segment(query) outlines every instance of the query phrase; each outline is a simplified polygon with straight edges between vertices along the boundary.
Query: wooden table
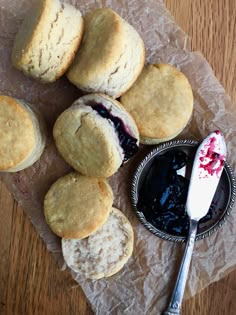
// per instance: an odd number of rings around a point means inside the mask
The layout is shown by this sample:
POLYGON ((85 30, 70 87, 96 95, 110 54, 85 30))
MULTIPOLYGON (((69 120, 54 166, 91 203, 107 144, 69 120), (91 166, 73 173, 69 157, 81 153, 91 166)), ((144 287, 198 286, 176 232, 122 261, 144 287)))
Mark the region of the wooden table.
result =
MULTIPOLYGON (((57 267, 51 254, 46 250, 46 246, 38 236, 34 228, 22 210, 13 199, 2 183, 0 183, 0 216, 1 220, 0 237, 0 314, 7 314, 39 315, 46 314, 54 315, 65 314, 90 315, 92 312, 81 289, 71 278, 67 272, 60 272, 57 267)), ((216 75, 232 98, 236 101, 236 74, 236 0, 165 0, 166 5, 179 24, 192 38, 192 49, 200 50, 210 63, 216 75)), ((183 315, 207 315, 211 314, 218 315, 236 315, 236 270, 217 283, 211 285, 195 297, 185 302, 183 308, 183 315)))

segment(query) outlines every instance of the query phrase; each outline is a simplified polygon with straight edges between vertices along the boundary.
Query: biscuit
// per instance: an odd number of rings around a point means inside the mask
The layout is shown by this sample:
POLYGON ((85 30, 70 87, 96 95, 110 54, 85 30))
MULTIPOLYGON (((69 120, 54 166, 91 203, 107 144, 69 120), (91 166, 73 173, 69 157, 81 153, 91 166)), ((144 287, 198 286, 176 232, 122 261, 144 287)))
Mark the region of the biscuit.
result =
POLYGON ((113 203, 113 194, 111 189, 106 180, 89 177, 84 176, 76 172, 72 172, 63 177, 59 178, 51 187, 45 196, 44 205, 44 212, 46 221, 54 233, 59 236, 65 238, 84 238, 95 232, 97 230, 104 224, 108 217, 113 203))
POLYGON ((30 166, 39 159, 45 147, 46 141, 46 130, 44 121, 39 112, 31 105, 27 104, 24 101, 0 94, 0 171, 9 172, 16 172, 24 169, 30 166))
POLYGON ((74 169, 87 176, 102 177, 108 177, 115 173, 122 164, 135 154, 138 149, 139 140, 139 136, 137 128, 133 119, 124 109, 120 103, 103 94, 94 93, 81 97, 76 101, 65 111, 58 117, 53 129, 53 133, 56 145, 58 150, 62 156, 74 169))
POLYGON ((57 0, 38 0, 26 16, 15 38, 12 54, 12 62, 15 67, 23 72, 27 75, 46 83, 52 82, 64 74, 71 63, 74 57, 80 43, 83 31, 83 20, 80 11, 68 4, 64 4, 57 0))
POLYGON ((145 49, 144 44, 141 38, 134 28, 121 18, 120 16, 110 9, 106 8, 101 8, 91 12, 84 17, 85 23, 84 35, 78 52, 67 74, 69 80, 80 89, 86 92, 101 92, 116 98, 128 90, 135 81, 141 72, 145 61, 145 49))
POLYGON ((121 97, 121 102, 126 109, 133 117, 139 130, 140 136, 140 142, 146 144, 155 144, 172 139, 178 135, 186 126, 192 114, 193 108, 193 95, 191 87, 185 75, 172 66, 167 64, 160 64, 156 65, 149 65, 145 66, 140 76, 128 92, 121 97))
POLYGON ((68 266, 73 270, 81 274, 90 279, 98 279, 111 276, 121 270, 132 254, 134 240, 132 227, 128 220, 122 212, 115 208, 113 208, 106 222, 97 232, 82 240, 73 239, 67 240, 62 238, 62 249, 64 258, 68 266))

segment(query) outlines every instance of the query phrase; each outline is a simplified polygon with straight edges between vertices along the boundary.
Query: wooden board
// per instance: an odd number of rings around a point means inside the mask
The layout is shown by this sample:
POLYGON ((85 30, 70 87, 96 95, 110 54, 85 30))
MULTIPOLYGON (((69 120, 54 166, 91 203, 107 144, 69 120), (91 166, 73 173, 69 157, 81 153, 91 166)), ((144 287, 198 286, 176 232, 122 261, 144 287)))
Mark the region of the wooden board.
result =
MULTIPOLYGON (((0 216, 1 220, 0 239, 0 314, 7 314, 40 315, 45 314, 56 315, 63 314, 89 315, 93 314, 81 289, 71 278, 67 272, 60 272, 57 267, 52 256, 47 250, 45 244, 38 236, 36 231, 22 210, 13 199, 2 183, 0 183, 0 216)), ((213 68, 216 75, 232 98, 236 101, 236 77, 235 73, 236 65, 236 0, 165 0, 166 5, 178 23, 192 39, 192 49, 201 51, 213 68)), ((183 306, 183 315, 236 315, 236 269, 224 279, 210 286, 193 298, 185 302, 183 306)))

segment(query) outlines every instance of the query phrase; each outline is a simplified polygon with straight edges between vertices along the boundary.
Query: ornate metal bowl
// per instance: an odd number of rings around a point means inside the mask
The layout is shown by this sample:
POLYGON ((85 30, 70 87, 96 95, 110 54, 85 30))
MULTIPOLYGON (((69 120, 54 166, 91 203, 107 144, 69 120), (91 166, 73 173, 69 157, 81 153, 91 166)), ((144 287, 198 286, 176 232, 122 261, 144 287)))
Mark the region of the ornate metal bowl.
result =
MULTIPOLYGON (((144 226, 151 232, 162 239, 178 242, 185 242, 186 236, 170 233, 160 227, 157 228, 146 219, 144 214, 137 206, 140 188, 151 165, 156 157, 170 150, 179 149, 187 154, 189 158, 193 161, 194 155, 199 142, 191 140, 175 140, 163 143, 154 148, 141 162, 134 173, 131 189, 131 195, 132 203, 138 217, 144 226)), ((204 222, 199 224, 196 240, 202 239, 210 235, 219 229, 226 220, 232 209, 235 200, 236 188, 236 181, 231 167, 228 162, 226 162, 224 168, 215 196, 217 201, 216 205, 212 211, 212 215, 210 219, 204 222)))

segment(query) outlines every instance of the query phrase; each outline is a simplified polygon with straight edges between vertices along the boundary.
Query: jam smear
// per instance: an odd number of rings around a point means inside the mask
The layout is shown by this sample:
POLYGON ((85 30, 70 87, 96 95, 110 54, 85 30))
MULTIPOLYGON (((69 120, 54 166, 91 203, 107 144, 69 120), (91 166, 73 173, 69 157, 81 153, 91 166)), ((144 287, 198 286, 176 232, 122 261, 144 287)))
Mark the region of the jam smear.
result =
POLYGON ((218 177, 220 173, 221 175, 221 171, 224 166, 224 164, 225 156, 221 155, 216 152, 215 153, 216 148, 216 144, 215 144, 217 140, 215 137, 211 137, 209 143, 206 144, 207 150, 206 155, 204 151, 205 150, 201 150, 201 154, 204 155, 199 158, 201 163, 200 162, 199 168, 201 168, 205 171, 211 176, 213 176, 215 173, 218 177), (203 162, 207 160, 208 162, 205 163, 203 162))
MULTIPOLYGON (((153 162, 145 177, 139 192, 139 196, 137 205, 137 209, 143 213, 148 222, 149 222, 158 229, 173 235, 180 236, 185 236, 188 234, 189 226, 189 219, 185 209, 186 202, 189 184, 189 180, 186 178, 178 174, 177 171, 189 163, 187 155, 182 150, 171 150, 157 157, 153 162)), ((213 206, 210 207, 208 214, 199 222, 204 222, 208 220, 212 217, 213 206)))
POLYGON ((137 139, 131 136, 127 131, 123 122, 119 117, 113 116, 107 108, 101 104, 97 103, 92 103, 94 104, 87 104, 90 105, 95 110, 96 110, 99 115, 104 118, 108 119, 113 122, 115 128, 118 135, 119 141, 122 148, 124 152, 124 157, 123 162, 127 161, 130 158, 138 151, 137 139))

